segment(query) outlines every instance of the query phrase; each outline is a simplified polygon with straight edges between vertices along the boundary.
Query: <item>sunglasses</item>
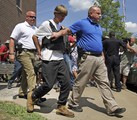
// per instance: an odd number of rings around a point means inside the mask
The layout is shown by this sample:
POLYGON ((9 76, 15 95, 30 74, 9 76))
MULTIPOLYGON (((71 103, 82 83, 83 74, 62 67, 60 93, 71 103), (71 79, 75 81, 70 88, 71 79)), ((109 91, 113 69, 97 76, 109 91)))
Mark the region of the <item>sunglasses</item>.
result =
POLYGON ((36 16, 27 16, 34 19, 36 19, 36 16))

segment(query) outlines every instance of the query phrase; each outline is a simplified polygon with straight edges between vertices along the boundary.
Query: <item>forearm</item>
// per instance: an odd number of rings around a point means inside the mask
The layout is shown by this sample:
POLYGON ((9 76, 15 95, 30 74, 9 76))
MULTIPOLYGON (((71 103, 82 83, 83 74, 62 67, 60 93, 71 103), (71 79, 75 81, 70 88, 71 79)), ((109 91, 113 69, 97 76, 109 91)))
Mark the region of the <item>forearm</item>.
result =
POLYGON ((39 53, 40 53, 41 49, 38 39, 38 37, 34 35, 33 36, 32 38, 38 52, 39 53))
POLYGON ((132 52, 137 53, 137 50, 133 48, 129 45, 129 47, 127 44, 127 49, 128 49, 132 52))
POLYGON ((103 58, 105 61, 105 56, 103 51, 102 54, 103 58))
POLYGON ((71 34, 71 32, 69 28, 64 28, 66 29, 61 30, 58 32, 53 32, 51 36, 52 41, 53 40, 56 40, 58 37, 66 35, 71 34))
POLYGON ((9 44, 9 53, 12 54, 14 53, 14 46, 15 42, 14 44, 14 39, 11 38, 9 44))
POLYGON ((60 36, 62 36, 66 35, 71 34, 71 32, 69 28, 65 28, 65 29, 59 31, 60 36))
POLYGON ((14 40, 15 39, 11 38, 9 44, 9 58, 11 62, 14 62, 15 58, 14 51, 14 49, 15 45, 14 47, 15 42, 14 44, 14 40))
POLYGON ((6 54, 10 52, 8 51, 6 52, 4 52, 0 53, 0 56, 6 54))

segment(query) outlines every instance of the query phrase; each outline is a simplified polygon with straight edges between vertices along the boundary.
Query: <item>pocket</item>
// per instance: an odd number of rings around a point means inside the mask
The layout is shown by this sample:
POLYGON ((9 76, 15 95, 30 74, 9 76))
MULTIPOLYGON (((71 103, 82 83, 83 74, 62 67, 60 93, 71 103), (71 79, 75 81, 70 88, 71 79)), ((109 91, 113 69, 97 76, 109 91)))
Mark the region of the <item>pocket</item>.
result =
POLYGON ((78 62, 78 65, 83 64, 81 63, 85 62, 86 58, 87 58, 87 54, 83 54, 78 62))

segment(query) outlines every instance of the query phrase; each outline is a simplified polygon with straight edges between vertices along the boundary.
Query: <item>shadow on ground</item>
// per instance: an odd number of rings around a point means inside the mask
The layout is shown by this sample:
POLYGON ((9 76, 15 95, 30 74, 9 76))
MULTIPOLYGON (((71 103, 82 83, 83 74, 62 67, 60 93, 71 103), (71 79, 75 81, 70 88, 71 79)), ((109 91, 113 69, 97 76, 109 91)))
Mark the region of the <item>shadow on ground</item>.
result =
POLYGON ((4 85, 0 84, 0 90, 4 89, 8 86, 6 85, 2 84, 4 85))
POLYGON ((40 106, 40 109, 34 109, 34 112, 46 113, 50 113, 51 112, 55 109, 57 108, 57 99, 48 99, 44 102, 37 105, 40 106))

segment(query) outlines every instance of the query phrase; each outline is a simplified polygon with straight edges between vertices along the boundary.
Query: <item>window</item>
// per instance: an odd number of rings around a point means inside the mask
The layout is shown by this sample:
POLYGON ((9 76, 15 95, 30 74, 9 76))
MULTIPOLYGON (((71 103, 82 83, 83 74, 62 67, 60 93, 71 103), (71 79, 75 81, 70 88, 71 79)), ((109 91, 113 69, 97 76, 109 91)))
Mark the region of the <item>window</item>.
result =
POLYGON ((21 12, 22 10, 22 0, 16 0, 16 6, 21 12))

